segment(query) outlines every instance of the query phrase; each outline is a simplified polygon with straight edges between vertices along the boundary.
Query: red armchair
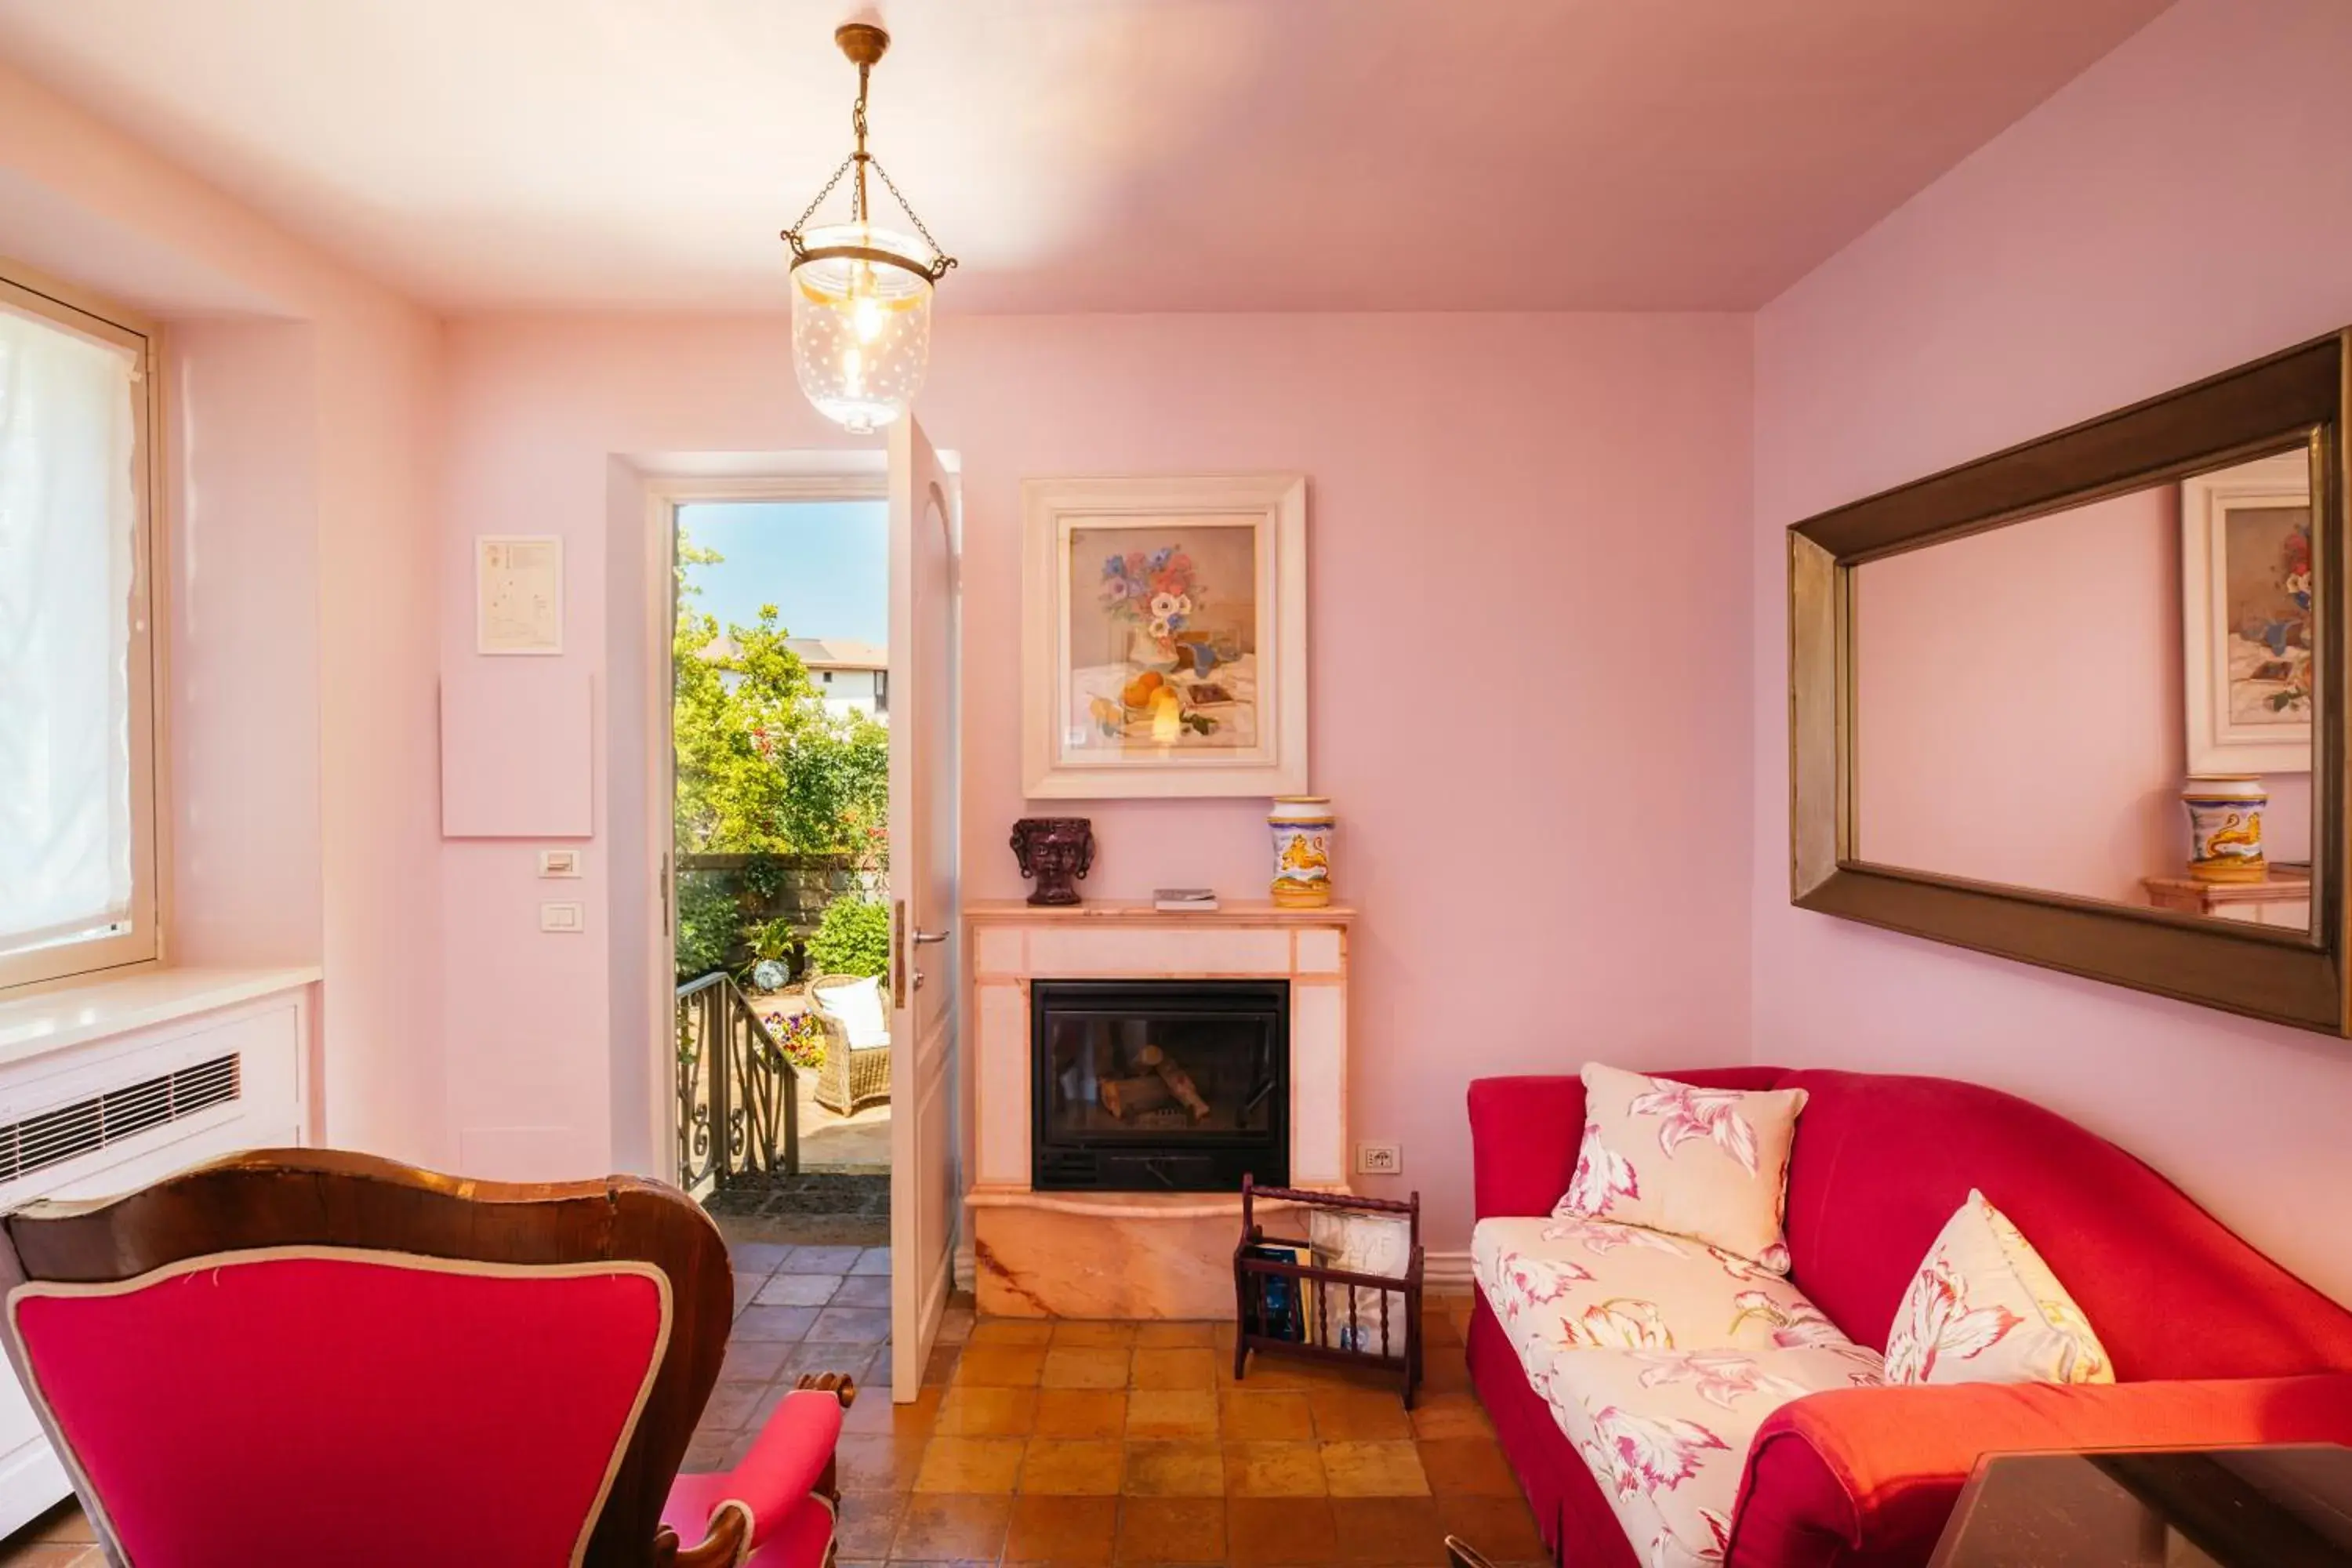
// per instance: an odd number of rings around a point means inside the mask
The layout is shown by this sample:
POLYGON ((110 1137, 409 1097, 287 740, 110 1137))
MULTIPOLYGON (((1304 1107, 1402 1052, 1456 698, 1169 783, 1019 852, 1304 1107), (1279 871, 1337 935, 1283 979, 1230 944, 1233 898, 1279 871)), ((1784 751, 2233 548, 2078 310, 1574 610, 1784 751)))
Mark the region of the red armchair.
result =
POLYGON ((717 1380, 731 1318, 732 1284, 723 1241, 706 1215, 680 1193, 631 1178, 548 1187, 459 1181, 355 1153, 280 1150, 231 1157, 115 1200, 31 1205, 0 1224, 5 1348, 114 1561, 185 1568, 303 1562, 374 1568, 436 1563, 816 1567, 832 1549, 834 1447, 853 1387, 834 1377, 786 1396, 740 1466, 722 1475, 676 1476, 697 1419, 717 1380))
MULTIPOLYGON (((2115 1385, 1964 1385, 1842 1390, 1799 1397, 1768 1417, 1750 1446, 1724 1557, 1727 1568, 1867 1568, 1925 1563, 1974 1461, 1985 1452, 2108 1446, 2193 1446, 2352 1440, 2352 1315, 2246 1245, 2140 1161, 2049 1111, 1987 1089, 1948 1080, 1752 1067, 1664 1074, 1719 1088, 1808 1089, 1791 1161, 1786 1215, 1794 1283, 1855 1342, 1881 1350, 1901 1294, 1936 1234, 1971 1186, 1979 1187, 2026 1232, 2085 1311, 2117 1367, 2115 1385)), ((1640 1559, 1481 1299, 1466 1344, 1473 1378, 1550 1544, 1571 1564, 1635 1568, 1640 1559)), ((1583 1086, 1573 1076, 1477 1080, 1469 1091, 1477 1216, 1547 1214, 1568 1183, 1583 1124, 1583 1086)))

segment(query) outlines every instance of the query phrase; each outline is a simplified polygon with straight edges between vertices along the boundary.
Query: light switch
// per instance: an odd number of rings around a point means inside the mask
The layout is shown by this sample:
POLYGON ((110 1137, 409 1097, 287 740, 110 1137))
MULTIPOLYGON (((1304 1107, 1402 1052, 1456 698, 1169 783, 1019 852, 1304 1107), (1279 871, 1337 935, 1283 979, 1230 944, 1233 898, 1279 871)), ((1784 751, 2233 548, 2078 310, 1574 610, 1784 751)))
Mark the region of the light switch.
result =
POLYGON ((541 907, 541 930, 545 932, 580 933, 584 930, 583 907, 580 902, 543 902, 541 907))
POLYGON ((577 879, 581 874, 581 859, 578 848, 542 848, 539 853, 539 877, 545 878, 577 879))

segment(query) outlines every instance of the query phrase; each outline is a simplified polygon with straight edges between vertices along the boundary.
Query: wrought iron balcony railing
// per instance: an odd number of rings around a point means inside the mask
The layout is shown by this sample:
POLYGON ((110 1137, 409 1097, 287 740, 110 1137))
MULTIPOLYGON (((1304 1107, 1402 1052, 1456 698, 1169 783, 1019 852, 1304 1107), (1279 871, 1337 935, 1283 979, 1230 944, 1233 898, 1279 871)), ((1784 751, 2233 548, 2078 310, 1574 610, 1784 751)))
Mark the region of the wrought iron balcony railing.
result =
POLYGON ((797 1098, 793 1067, 732 977, 720 970, 677 987, 678 1185, 699 1198, 750 1175, 799 1174, 797 1098))

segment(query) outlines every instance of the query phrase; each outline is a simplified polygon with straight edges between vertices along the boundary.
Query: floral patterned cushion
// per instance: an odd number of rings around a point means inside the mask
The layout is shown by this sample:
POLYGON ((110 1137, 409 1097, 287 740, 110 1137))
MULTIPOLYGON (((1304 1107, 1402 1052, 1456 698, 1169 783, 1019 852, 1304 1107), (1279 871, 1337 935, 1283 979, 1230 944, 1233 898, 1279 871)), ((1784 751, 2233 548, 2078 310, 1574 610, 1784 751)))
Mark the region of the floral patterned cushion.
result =
POLYGON ((1776 1273, 1786 1273, 1790 1262, 1781 1226, 1786 1178, 1796 1121, 1807 1099, 1804 1089, 1751 1091, 1703 1088, 1588 1063, 1582 1073, 1587 1102, 1587 1122, 1570 1184, 1555 1207, 1555 1215, 1597 1217, 1647 1226, 1722 1247, 1776 1273))
POLYGON ((1748 1447, 1766 1414, 1803 1393, 1880 1383, 1880 1357, 1851 1341, 1783 1277, 1720 1247, 1616 1221, 1554 1216, 1485 1218, 1473 1230, 1473 1275, 1534 1387, 1592 1471, 1643 1560, 1655 1568, 1719 1563, 1748 1447))
POLYGON ((1806 1394, 1881 1383, 1877 1352, 1846 1342, 1756 1349, 1589 1351, 1561 1358, 1553 1375, 1553 1415, 1599 1483, 1631 1542, 1648 1568, 1688 1568, 1722 1562, 1745 1461, 1756 1430, 1774 1409, 1806 1394))
POLYGON ((1479 1221, 1473 1233, 1473 1273, 1538 1394, 1549 1400, 1553 1368, 1565 1354, 1596 1348, 1696 1350, 1849 1344, 1847 1337, 1786 1280, 1728 1251, 1633 1226, 1580 1218, 1497 1217, 1479 1221))
POLYGON ((1885 1377, 1895 1384, 2025 1383, 2113 1383, 2113 1366, 2084 1315, 2017 1226, 1973 1189, 1937 1237, 1897 1309, 1885 1350, 1885 1377))

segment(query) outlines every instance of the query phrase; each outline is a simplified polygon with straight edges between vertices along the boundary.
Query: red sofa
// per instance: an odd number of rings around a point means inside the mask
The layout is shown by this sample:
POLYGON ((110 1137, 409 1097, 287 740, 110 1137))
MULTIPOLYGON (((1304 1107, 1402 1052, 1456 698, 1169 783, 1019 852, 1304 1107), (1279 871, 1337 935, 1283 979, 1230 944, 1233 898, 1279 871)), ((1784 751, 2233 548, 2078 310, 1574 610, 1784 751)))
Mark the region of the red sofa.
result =
MULTIPOLYGON (((2352 1314, 2252 1249, 2139 1160, 2048 1110, 1983 1087, 1936 1079, 1753 1067, 1662 1073, 1712 1088, 1807 1089, 1789 1174, 1786 1223, 1793 1283, 1853 1340, 1882 1352, 1898 1301, 1934 1237, 1974 1185, 2019 1225, 2085 1312, 2114 1362, 2117 1382, 2108 1385, 1955 1385, 1838 1390, 1800 1397, 1769 1415, 1748 1450, 1725 1556, 1727 1568, 1915 1564, 1926 1562, 1971 1466, 1983 1452, 2093 1447, 2189 1446, 2352 1440, 2352 1314)), ((1466 1338, 1471 1376, 1555 1555, 1575 1568, 1641 1568, 1601 1491, 1528 1378, 1483 1294, 1466 1338)), ((1482 1079, 1469 1087, 1477 1217, 1547 1215, 1569 1183, 1584 1122, 1584 1089, 1576 1076, 1482 1079)))

